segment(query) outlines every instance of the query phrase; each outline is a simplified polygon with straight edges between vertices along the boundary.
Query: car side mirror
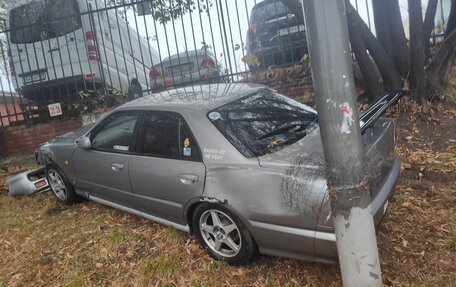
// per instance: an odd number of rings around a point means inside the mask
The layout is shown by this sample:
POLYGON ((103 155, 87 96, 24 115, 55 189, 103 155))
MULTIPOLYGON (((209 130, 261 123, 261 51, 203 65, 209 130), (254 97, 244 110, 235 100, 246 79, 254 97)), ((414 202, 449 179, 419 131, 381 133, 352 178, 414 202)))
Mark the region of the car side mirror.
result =
POLYGON ((82 137, 78 139, 77 140, 76 142, 78 147, 83 149, 87 149, 91 148, 91 142, 89 137, 82 137))

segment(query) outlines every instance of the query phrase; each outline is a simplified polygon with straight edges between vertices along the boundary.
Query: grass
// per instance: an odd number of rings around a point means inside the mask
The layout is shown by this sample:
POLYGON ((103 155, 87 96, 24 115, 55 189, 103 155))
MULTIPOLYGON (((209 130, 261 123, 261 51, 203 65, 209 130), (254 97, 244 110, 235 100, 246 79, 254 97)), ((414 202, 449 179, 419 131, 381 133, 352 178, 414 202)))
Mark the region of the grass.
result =
POLYGON ((124 237, 124 232, 121 228, 121 230, 115 230, 114 233, 113 231, 109 237, 109 242, 112 246, 120 244, 123 241, 124 237))
POLYGON ((182 272, 181 267, 181 259, 177 256, 173 256, 165 255, 152 258, 145 261, 142 265, 141 274, 143 278, 145 285, 151 285, 155 280, 159 280, 165 285, 173 285, 177 283, 182 272))

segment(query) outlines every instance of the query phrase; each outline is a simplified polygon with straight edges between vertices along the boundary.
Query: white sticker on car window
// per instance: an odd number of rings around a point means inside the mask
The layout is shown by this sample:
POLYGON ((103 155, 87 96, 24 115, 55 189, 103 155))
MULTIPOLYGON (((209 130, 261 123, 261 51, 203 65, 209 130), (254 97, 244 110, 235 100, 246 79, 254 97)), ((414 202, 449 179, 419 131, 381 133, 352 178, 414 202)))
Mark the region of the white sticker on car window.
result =
POLYGON ((129 151, 129 146, 115 145, 113 147, 114 150, 125 151, 129 151))
POLYGON ((191 155, 191 148, 187 147, 186 147, 184 148, 183 149, 183 156, 190 157, 191 155))
POLYGON ((212 112, 208 115, 210 119, 214 121, 220 119, 221 116, 219 112, 212 112))

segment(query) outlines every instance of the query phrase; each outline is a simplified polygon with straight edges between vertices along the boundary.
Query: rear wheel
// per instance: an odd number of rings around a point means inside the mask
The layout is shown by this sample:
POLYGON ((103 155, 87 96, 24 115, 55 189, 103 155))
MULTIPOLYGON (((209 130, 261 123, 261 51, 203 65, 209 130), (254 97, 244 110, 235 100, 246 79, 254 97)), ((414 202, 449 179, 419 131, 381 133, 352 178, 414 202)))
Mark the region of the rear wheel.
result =
POLYGON ((138 80, 134 79, 133 79, 130 85, 128 92, 128 97, 129 101, 131 101, 139 98, 143 96, 141 86, 138 80))
POLYGON ((216 204, 209 203, 201 205, 196 208, 193 218, 193 227, 197 238, 201 244, 214 259, 226 261, 229 265, 243 265, 252 260, 257 253, 257 247, 246 227, 242 223, 233 213, 226 208, 216 204))
POLYGON ((57 199, 68 205, 74 204, 77 200, 77 196, 74 191, 73 187, 65 176, 63 172, 54 164, 49 164, 47 167, 47 178, 50 186, 53 192, 57 199))

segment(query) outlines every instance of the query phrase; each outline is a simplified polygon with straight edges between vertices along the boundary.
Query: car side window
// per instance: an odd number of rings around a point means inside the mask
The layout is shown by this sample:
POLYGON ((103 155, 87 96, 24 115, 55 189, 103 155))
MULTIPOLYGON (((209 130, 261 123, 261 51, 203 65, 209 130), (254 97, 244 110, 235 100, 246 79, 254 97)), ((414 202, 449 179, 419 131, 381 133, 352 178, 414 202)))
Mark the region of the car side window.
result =
POLYGON ((141 154, 149 155, 157 157, 174 158, 179 158, 179 117, 177 114, 165 112, 150 112, 145 115, 139 138, 138 147, 138 152, 141 154))
POLYGON ((180 115, 176 113, 166 112, 158 112, 150 112, 145 115, 142 126, 138 143, 138 153, 156 157, 191 160, 199 160, 200 156, 197 144, 188 127, 188 126, 180 115))
POLYGON ((100 126, 91 138, 92 148, 98 150, 120 152, 127 152, 131 151, 131 145, 136 124, 139 117, 139 113, 117 113, 110 116, 102 122, 100 126))

